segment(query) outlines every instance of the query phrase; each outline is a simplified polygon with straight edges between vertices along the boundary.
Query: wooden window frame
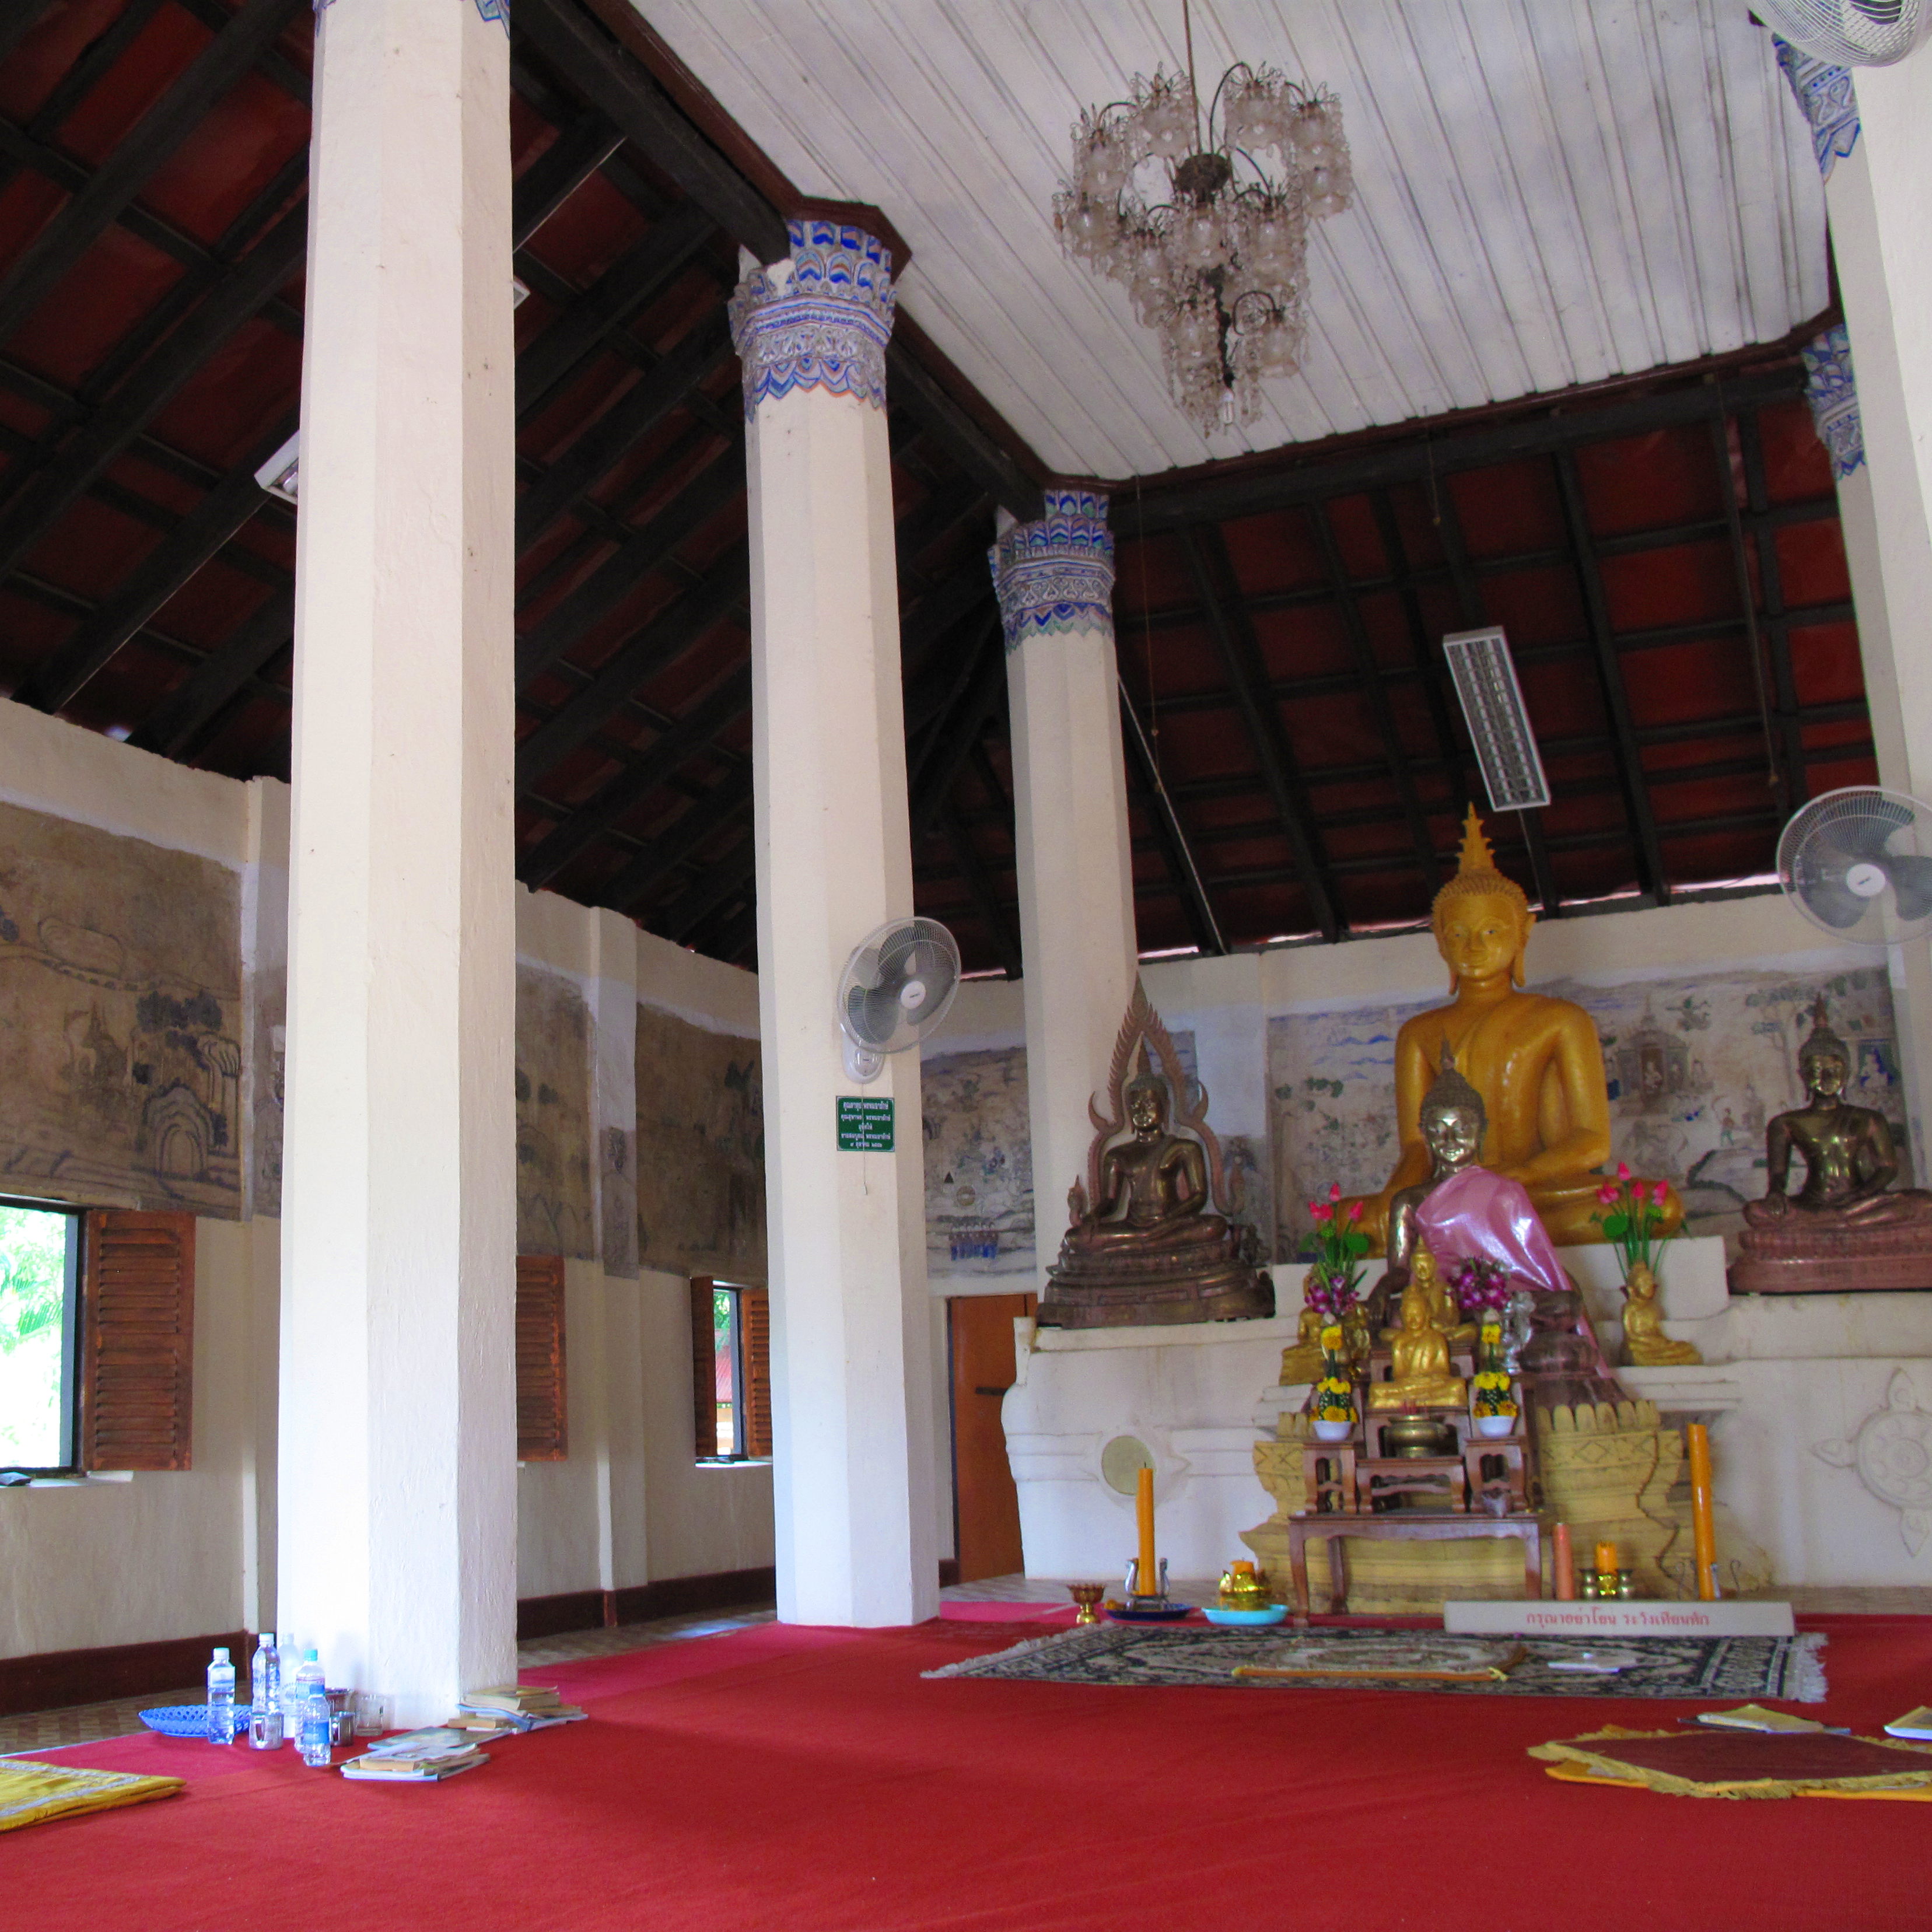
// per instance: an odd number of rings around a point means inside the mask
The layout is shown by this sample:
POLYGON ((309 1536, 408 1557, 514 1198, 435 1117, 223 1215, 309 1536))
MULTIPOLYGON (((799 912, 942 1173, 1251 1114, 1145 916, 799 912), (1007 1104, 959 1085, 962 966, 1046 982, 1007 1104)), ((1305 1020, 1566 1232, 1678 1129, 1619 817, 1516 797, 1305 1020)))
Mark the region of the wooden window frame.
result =
POLYGON ((68 1203, 0 1196, 0 1208, 58 1214, 68 1220, 69 1230, 65 1248, 59 1371, 59 1443, 57 1461, 48 1465, 0 1464, 8 1474, 52 1478, 80 1474, 80 1402, 81 1366, 80 1347, 86 1210, 68 1203))
POLYGON ((694 1459, 702 1466, 719 1466, 768 1460, 772 1454, 769 1292, 764 1286, 694 1276, 689 1282, 694 1459), (734 1400, 734 1448, 728 1455, 717 1450, 715 1298, 721 1291, 733 1297, 734 1400))
POLYGON ((196 1222, 192 1213, 94 1208, 82 1216, 77 1341, 78 1395, 74 1453, 76 1468, 86 1471, 186 1471, 192 1467, 196 1222))
POLYGON ((519 1462, 566 1461, 568 1454, 565 1261, 559 1256, 518 1256, 514 1327, 517 1456, 519 1462))

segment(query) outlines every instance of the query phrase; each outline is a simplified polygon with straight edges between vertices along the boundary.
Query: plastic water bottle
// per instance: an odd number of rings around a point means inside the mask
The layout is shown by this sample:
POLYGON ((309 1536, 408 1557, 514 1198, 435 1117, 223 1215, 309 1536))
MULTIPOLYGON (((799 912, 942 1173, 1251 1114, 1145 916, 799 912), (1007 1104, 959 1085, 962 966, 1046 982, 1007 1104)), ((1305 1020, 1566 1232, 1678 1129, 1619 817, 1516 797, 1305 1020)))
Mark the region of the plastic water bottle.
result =
POLYGON ((249 1742, 254 1750, 279 1749, 285 1740, 280 1700, 280 1671, 274 1631, 266 1630, 261 1633, 258 1649, 251 1663, 251 1697, 249 1742))
POLYGON ((316 1649, 307 1649, 296 1680, 302 1712, 298 1738, 300 1752, 304 1764, 312 1768, 328 1768, 331 1762, 331 1723, 324 1675, 316 1649))
POLYGON ((283 1733, 286 1742, 298 1744, 301 1720, 299 1678, 303 1652, 286 1630, 280 1632, 278 1654, 278 1695, 283 1718, 283 1733))
POLYGON ((218 1647, 213 1649, 212 1662, 207 1670, 207 1736, 208 1741, 227 1746, 233 1742, 236 1673, 227 1648, 218 1647))

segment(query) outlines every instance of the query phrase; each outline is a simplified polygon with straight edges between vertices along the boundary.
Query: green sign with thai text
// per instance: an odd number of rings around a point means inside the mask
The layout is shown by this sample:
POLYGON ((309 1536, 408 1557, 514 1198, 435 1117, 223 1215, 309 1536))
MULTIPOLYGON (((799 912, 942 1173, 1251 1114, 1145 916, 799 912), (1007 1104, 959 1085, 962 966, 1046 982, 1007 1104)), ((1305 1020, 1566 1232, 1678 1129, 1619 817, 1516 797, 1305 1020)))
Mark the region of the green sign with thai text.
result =
POLYGON ((894 1149, 894 1101, 890 1096, 877 1097, 841 1094, 837 1096, 838 1148, 842 1151, 890 1152, 894 1149))

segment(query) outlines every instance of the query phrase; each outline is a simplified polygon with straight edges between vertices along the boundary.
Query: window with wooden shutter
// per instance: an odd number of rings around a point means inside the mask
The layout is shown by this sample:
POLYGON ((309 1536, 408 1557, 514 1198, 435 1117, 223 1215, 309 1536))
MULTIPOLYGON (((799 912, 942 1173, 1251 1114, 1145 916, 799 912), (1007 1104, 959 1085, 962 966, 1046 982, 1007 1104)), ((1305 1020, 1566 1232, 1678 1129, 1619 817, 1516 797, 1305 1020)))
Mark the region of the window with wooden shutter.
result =
POLYGON ((698 1276, 689 1281, 689 1294, 694 1455, 700 1459, 715 1459, 718 1454, 717 1378, 713 1282, 710 1276, 698 1276))
POLYGON ((190 1467, 195 1220, 190 1213, 92 1210, 86 1217, 80 1347, 81 1365, 78 1461, 82 1468, 100 1470, 184 1470, 190 1467))
POLYGON ((765 1288, 744 1288, 738 1292, 745 1412, 742 1438, 744 1454, 752 1457, 769 1457, 772 1454, 772 1426, 769 1294, 765 1288))
POLYGON ((568 1448, 566 1376, 565 1262, 561 1257, 518 1256, 517 1264, 515 1348, 518 1459, 525 1462, 567 1460, 568 1448))

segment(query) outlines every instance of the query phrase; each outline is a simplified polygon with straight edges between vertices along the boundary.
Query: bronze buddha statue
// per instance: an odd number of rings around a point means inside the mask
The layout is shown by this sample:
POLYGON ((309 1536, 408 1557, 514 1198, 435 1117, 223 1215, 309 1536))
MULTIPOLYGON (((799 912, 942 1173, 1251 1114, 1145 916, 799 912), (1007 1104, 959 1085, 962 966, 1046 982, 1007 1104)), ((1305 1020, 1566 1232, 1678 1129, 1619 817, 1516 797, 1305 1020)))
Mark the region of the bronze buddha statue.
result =
POLYGON ((1258 1236, 1234 1216, 1218 1144, 1205 1121, 1207 1094, 1186 1075, 1173 1044, 1138 981, 1110 1071, 1108 1114, 1089 1107, 1096 1131, 1085 1180, 1076 1180, 1069 1193, 1070 1222, 1036 1316, 1041 1324, 1076 1328, 1251 1318, 1273 1313, 1273 1288, 1262 1269, 1258 1236))
MULTIPOLYGON (((1385 1187, 1365 1200, 1364 1228, 1378 1246, 1390 1238, 1389 1216, 1396 1196, 1430 1177, 1432 1157, 1422 1133, 1420 1108, 1447 1052, 1486 1104, 1485 1129, 1475 1158, 1492 1172, 1522 1184, 1551 1239, 1559 1245, 1600 1240, 1598 1169, 1610 1154, 1609 1104, 1601 1047, 1594 1020, 1574 1002, 1522 992, 1525 950, 1535 920, 1521 888, 1498 872, 1472 807, 1467 819, 1458 872, 1436 896, 1432 922, 1438 950, 1451 974, 1452 1003, 1408 1018, 1398 1031, 1394 1056, 1400 1159, 1385 1187)), ((1666 1198, 1664 1232, 1681 1222, 1682 1207, 1673 1192, 1666 1198)))
POLYGON ((1864 1288, 1932 1287, 1932 1192, 1892 1187, 1900 1164, 1889 1124, 1881 1113, 1844 1099, 1852 1061, 1847 1045, 1830 1027, 1822 994, 1814 1003, 1812 1030, 1799 1048, 1798 1067, 1807 1093, 1804 1106, 1774 1116, 1766 1129, 1767 1192, 1762 1200, 1746 1203, 1738 1260, 1732 1271, 1732 1286, 1740 1292, 1840 1292, 1864 1288), (1805 1179, 1795 1195, 1788 1190, 1793 1154, 1805 1162, 1805 1179))

